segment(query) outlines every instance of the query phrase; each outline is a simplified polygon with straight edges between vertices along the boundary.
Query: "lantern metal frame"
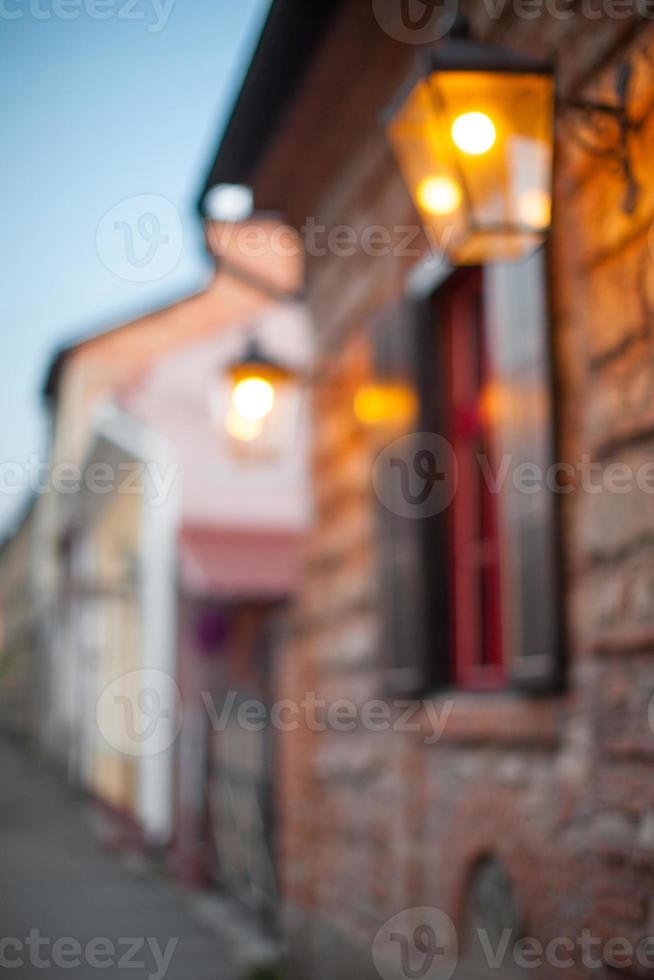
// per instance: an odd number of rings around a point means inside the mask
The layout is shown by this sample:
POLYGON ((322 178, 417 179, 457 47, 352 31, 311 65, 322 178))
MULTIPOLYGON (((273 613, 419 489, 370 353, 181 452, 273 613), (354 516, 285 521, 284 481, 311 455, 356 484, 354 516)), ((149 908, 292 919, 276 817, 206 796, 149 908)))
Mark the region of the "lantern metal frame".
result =
MULTIPOLYGON (((467 18, 460 14, 439 45, 419 53, 416 67, 381 117, 383 125, 389 128, 417 85, 428 80, 435 74, 448 72, 539 75, 549 77, 556 83, 556 65, 553 60, 532 58, 512 50, 482 43, 472 38, 467 18)), ((554 91, 554 124, 562 112, 582 120, 588 131, 588 135, 573 129, 573 137, 585 152, 609 161, 622 175, 627 187, 622 209, 627 213, 632 213, 637 203, 639 184, 635 176, 631 157, 630 134, 639 128, 639 123, 631 117, 628 107, 632 76, 631 65, 625 64, 618 68, 615 87, 616 103, 563 98, 554 91), (615 128, 614 139, 606 141, 606 130, 612 123, 615 128)), ((461 190, 466 225, 472 235, 481 235, 533 233, 534 229, 515 222, 497 225, 481 223, 475 218, 472 198, 458 154, 454 153, 452 158, 461 190)), ((434 108, 440 115, 445 107, 438 103, 434 108)), ((432 99, 438 99, 431 85, 429 91, 432 99)))
MULTIPOLYGON (((256 327, 250 327, 241 342, 241 353, 220 367, 220 378, 231 390, 224 404, 226 415, 220 415, 221 425, 228 437, 228 443, 239 455, 251 460, 269 461, 279 456, 283 451, 278 443, 279 432, 270 440, 272 434, 278 430, 279 412, 278 403, 286 401, 282 394, 296 388, 301 392, 306 382, 304 370, 283 363, 265 352, 265 346, 257 336, 256 327), (248 419, 233 402, 233 395, 240 384, 255 379, 265 382, 275 390, 274 407, 259 419, 248 419), (238 434, 234 428, 230 428, 229 420, 233 413, 245 422, 245 432, 250 423, 254 426, 250 434, 238 434), (270 427, 271 420, 274 415, 278 420, 270 427), (258 421, 261 425, 260 430, 253 424, 258 421)), ((292 425, 296 431, 298 423, 296 418, 292 425)), ((292 411, 299 411, 299 406, 292 411)), ((286 415, 283 409, 282 418, 286 415)))
POLYGON ((232 383, 236 384, 245 379, 256 375, 261 377, 273 384, 282 384, 302 379, 300 373, 286 366, 266 354, 260 341, 253 333, 246 340, 244 354, 231 362, 228 366, 227 373, 232 383))
MULTIPOLYGON (((385 127, 389 127, 418 85, 441 73, 465 72, 504 75, 533 75, 555 79, 555 66, 551 60, 542 58, 536 59, 508 49, 479 42, 472 38, 467 18, 463 15, 458 15, 449 31, 440 43, 433 47, 419 51, 415 68, 381 117, 385 127)), ((461 191, 464 219, 471 236, 490 237, 498 235, 507 236, 523 234, 532 235, 536 229, 516 221, 501 223, 481 222, 476 218, 473 200, 461 162, 459 152, 454 152, 451 160, 461 191)), ((430 97, 436 113, 441 114, 446 110, 444 104, 438 101, 438 95, 433 86, 429 86, 430 97)))

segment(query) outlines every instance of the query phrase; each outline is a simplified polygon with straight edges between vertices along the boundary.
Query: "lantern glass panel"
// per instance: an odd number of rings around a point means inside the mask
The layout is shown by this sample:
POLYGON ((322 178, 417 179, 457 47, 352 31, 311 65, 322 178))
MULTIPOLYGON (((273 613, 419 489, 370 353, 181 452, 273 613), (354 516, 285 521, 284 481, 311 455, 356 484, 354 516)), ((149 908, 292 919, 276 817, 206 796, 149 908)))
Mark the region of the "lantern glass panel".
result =
POLYGON ((389 126, 389 136, 412 196, 421 214, 432 248, 445 252, 456 265, 513 260, 529 253, 542 242, 550 224, 554 97, 552 75, 531 73, 478 71, 438 71, 419 81, 389 126))
POLYGON ((247 368, 244 364, 223 375, 211 395, 211 415, 217 431, 222 433, 228 452, 243 461, 264 463, 276 460, 293 450, 298 437, 303 391, 299 377, 283 369, 270 368, 266 365, 247 368))

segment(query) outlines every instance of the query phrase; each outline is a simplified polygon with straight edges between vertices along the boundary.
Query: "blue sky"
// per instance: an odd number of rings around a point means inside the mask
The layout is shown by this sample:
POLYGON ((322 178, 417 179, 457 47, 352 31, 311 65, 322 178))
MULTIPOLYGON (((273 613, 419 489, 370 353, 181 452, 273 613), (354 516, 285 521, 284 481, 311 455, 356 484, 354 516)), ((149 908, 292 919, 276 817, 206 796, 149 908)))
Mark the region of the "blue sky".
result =
MULTIPOLYGON (((0 81, 4 95, 0 109, 0 259, 3 285, 0 291, 0 461, 26 462, 33 453, 46 453, 46 424, 39 391, 52 352, 65 342, 112 325, 202 285, 210 268, 203 252, 201 229, 194 213, 194 202, 266 16, 269 0, 0 0, 0 81), (181 254, 175 267, 155 281, 132 282, 117 272, 110 255, 104 264, 96 238, 103 216, 118 203, 138 195, 151 195, 169 200, 181 217, 181 254)), ((0 531, 7 526, 21 505, 21 497, 0 493, 0 531)))

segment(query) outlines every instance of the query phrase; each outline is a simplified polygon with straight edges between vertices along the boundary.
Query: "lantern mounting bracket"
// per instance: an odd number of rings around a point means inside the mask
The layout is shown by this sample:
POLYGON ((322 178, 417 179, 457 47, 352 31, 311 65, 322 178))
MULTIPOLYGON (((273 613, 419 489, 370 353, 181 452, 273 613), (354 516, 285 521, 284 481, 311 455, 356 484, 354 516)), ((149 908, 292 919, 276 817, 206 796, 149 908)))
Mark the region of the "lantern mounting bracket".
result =
POLYGON ((580 100, 558 99, 558 105, 563 111, 575 114, 586 128, 586 132, 570 127, 571 136, 584 151, 596 157, 606 159, 621 173, 626 185, 626 190, 623 206, 624 213, 631 214, 635 210, 640 189, 632 164, 630 134, 638 129, 638 124, 629 114, 628 101, 632 76, 632 65, 624 63, 617 69, 615 87, 617 101, 613 103, 580 100))

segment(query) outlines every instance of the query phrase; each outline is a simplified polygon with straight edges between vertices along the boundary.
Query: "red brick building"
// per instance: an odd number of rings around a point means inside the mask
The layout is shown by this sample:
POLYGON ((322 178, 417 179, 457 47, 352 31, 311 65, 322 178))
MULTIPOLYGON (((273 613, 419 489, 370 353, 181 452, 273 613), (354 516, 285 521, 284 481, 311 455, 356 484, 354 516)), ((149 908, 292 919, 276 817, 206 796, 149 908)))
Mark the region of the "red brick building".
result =
POLYGON ((633 66, 628 112, 640 125, 626 137, 639 192, 634 209, 624 209, 625 181, 612 162, 579 144, 589 120, 563 110, 557 123, 553 230, 546 251, 521 264, 463 273, 423 263, 429 247, 379 120, 413 66, 417 47, 383 29, 393 2, 276 0, 207 184, 251 183, 258 209, 279 211, 302 232, 307 250, 306 294, 319 349, 313 380, 315 524, 304 549, 305 574, 276 653, 277 695, 300 706, 310 695, 330 705, 342 698, 357 705, 356 721, 321 726, 302 708, 300 729, 277 734, 277 854, 292 962, 306 977, 377 976, 370 948, 382 924, 404 909, 426 906, 446 911, 463 940, 475 923, 548 941, 563 938, 532 976, 590 975, 577 942, 587 929, 599 942, 596 976, 647 976, 653 965, 605 945, 611 939, 638 945, 654 928, 654 744, 648 703, 654 691, 654 499, 651 488, 654 435, 651 226, 654 198, 649 172, 654 128, 654 26, 649 8, 617 3, 468 5, 474 37, 539 57, 555 57, 561 95, 613 101, 619 65, 633 66), (417 522, 389 502, 377 456, 403 432, 363 426, 353 407, 362 387, 398 377, 415 385, 420 415, 408 429, 448 436, 459 466, 459 486, 449 506, 417 522), (499 491, 488 496, 469 462, 490 432, 495 469, 508 454, 509 474, 499 491), (534 491, 516 486, 516 469, 527 462, 555 474, 534 491), (409 709, 412 731, 399 719, 409 709))

